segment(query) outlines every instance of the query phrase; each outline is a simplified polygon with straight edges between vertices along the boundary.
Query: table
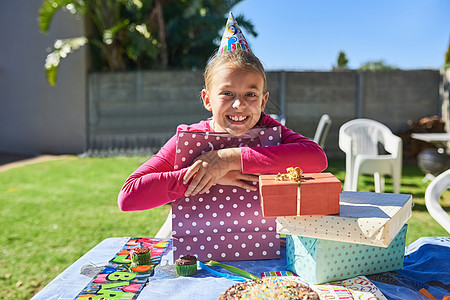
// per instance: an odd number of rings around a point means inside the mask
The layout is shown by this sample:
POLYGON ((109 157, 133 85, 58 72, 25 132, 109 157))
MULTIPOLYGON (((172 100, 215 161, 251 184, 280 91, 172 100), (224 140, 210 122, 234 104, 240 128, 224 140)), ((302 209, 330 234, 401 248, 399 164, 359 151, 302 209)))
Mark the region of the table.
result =
MULTIPOLYGON (((155 275, 150 278, 148 286, 140 293, 138 299, 218 299, 219 295, 229 287, 237 282, 229 279, 215 277, 202 270, 194 277, 179 277, 172 273, 167 271, 165 266, 173 264, 173 257, 171 247, 162 256, 160 265, 155 270, 155 275), (215 290, 208 290, 203 288, 206 286, 212 286, 215 290)), ((92 263, 98 266, 106 265, 109 260, 118 252, 121 250, 123 245, 128 241, 129 237, 119 237, 106 239, 97 245, 60 274, 37 294, 31 300, 48 300, 50 299, 73 300, 80 292, 92 279, 79 273, 81 268, 92 263)), ((281 259, 277 259, 260 261, 247 261, 227 262, 227 264, 242 267, 245 263, 245 270, 253 274, 261 275, 257 273, 276 270, 284 270, 286 258, 283 250, 281 259)))
POLYGON ((104 240, 89 251, 61 273, 31 299, 47 300, 58 299, 64 300, 67 299, 73 300, 80 292, 92 279, 92 278, 80 274, 80 270, 84 266, 92 263, 99 266, 104 265, 117 253, 128 240, 130 238, 124 237, 118 238, 109 238, 104 240))
POLYGON ((435 145, 439 149, 435 150, 431 149, 425 149, 417 156, 419 168, 426 174, 422 181, 427 182, 434 179, 437 174, 439 174, 446 170, 449 166, 450 162, 450 156, 448 144, 450 141, 450 133, 412 133, 411 136, 412 138, 431 143, 435 145))
MULTIPOLYGON (((402 270, 366 276, 383 292, 388 299, 425 299, 418 291, 422 286, 438 299, 442 299, 446 295, 450 295, 450 237, 443 237, 439 238, 421 238, 407 247, 404 266, 402 270)), ((148 286, 143 290, 137 299, 217 299, 221 293, 236 282, 232 280, 214 276, 202 270, 194 277, 178 277, 169 271, 168 266, 173 262, 172 253, 169 248, 163 256, 160 265, 155 270, 154 276, 150 278, 148 286)), ((122 247, 128 241, 129 237, 108 238, 97 245, 60 274, 42 290, 32 298, 32 300, 67 299, 74 299, 78 294, 93 278, 80 274, 81 268, 88 264, 105 265, 122 247)), ((225 262, 227 264, 239 267, 258 276, 263 272, 279 270, 284 270, 285 264, 285 250, 283 250, 280 259, 253 261, 247 261, 225 262)))
POLYGON ((445 149, 447 147, 447 143, 450 142, 450 133, 412 133, 411 136, 412 138, 420 140, 434 144, 436 147, 445 149))

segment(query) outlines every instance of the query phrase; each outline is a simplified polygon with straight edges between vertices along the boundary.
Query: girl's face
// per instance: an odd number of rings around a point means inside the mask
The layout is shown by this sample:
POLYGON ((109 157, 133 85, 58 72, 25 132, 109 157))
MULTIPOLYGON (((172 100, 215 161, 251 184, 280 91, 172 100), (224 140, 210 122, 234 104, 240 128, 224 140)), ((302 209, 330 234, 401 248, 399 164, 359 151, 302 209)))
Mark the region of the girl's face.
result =
POLYGON ((261 113, 264 109, 268 99, 269 93, 264 91, 264 84, 262 76, 258 73, 234 68, 222 67, 214 73, 209 90, 202 89, 202 95, 203 103, 206 109, 212 112, 214 122, 214 126, 213 130, 217 132, 226 132, 235 136, 240 136, 255 126, 260 117, 261 113))

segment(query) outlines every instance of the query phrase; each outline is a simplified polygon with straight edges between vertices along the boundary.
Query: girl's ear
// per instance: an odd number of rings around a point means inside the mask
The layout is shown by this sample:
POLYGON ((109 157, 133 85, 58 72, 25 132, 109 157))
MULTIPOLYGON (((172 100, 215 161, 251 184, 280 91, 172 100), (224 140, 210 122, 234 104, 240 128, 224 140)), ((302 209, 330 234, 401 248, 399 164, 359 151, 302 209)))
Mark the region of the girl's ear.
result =
POLYGON ((263 97, 262 99, 261 110, 262 111, 264 111, 266 105, 269 97, 269 92, 266 92, 263 97))
POLYGON ((210 100, 208 93, 206 89, 204 89, 201 91, 201 95, 203 103, 203 104, 206 110, 211 111, 212 109, 211 103, 210 100))

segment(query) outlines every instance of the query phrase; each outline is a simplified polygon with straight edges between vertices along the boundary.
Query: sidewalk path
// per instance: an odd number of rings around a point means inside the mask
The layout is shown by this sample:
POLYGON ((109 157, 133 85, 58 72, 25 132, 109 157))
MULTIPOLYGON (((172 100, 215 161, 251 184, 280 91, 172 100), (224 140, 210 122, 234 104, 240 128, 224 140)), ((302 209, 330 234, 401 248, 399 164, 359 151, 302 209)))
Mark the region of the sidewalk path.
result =
POLYGON ((70 158, 76 158, 76 156, 72 155, 41 155, 36 157, 20 159, 20 157, 16 157, 15 159, 11 157, 5 158, 6 163, 2 164, 0 162, 0 172, 1 172, 14 168, 20 167, 29 164, 37 163, 47 161, 54 160, 58 160, 70 158), (7 162, 10 161, 12 162, 7 162))

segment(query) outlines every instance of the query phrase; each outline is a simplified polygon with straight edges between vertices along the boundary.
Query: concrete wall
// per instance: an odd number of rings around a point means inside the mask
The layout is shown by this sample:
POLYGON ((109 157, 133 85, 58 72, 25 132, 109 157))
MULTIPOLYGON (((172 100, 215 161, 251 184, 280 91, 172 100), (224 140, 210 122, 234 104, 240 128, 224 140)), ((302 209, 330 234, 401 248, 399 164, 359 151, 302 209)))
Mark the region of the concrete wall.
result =
POLYGON ((202 73, 188 71, 166 72, 146 71, 142 72, 113 73, 107 74, 96 73, 89 76, 88 149, 132 148, 141 147, 151 148, 154 152, 175 133, 176 126, 182 123, 190 124, 209 117, 210 113, 204 109, 201 103, 200 92, 202 88, 202 73))
POLYGON ((55 15, 49 35, 44 35, 39 31, 37 23, 38 13, 41 1, 15 0, 17 1, 1 1, 0 8, 0 35, 2 39, 0 49, 0 153, 16 153, 25 154, 48 153, 79 153, 85 150, 86 144, 86 70, 85 49, 71 55, 61 63, 57 86, 52 88, 46 81, 44 73, 44 63, 46 55, 46 48, 52 45, 55 39, 81 36, 84 31, 83 21, 77 19, 67 12, 60 12, 55 15))
POLYGON ((381 72, 359 72, 355 71, 343 72, 311 72, 287 73, 286 101, 287 113, 287 126, 311 138, 314 134, 315 127, 322 113, 328 113, 333 121, 325 146, 327 154, 331 157, 344 155, 338 148, 338 134, 340 126, 351 119, 364 117, 376 120, 385 124, 394 132, 406 130, 408 120, 417 120, 424 116, 440 114, 439 89, 439 71, 418 70, 416 71, 381 72))
MULTIPOLYGON (((439 88, 440 100, 442 103, 442 117, 445 123, 445 130, 446 132, 450 132, 450 68, 449 68, 445 70, 441 70, 441 76, 442 78, 441 83, 439 88)), ((450 150, 450 141, 447 146, 450 150)))
MULTIPOLYGON (((439 113, 439 71, 419 70, 383 73, 349 71, 343 72, 268 72, 268 83, 270 94, 270 101, 266 112, 278 114, 283 108, 283 104, 288 127, 309 137, 313 137, 321 115, 327 113, 333 121, 325 146, 328 157, 339 157, 344 155, 338 147, 338 132, 341 125, 347 121, 359 117, 374 119, 386 124, 394 132, 406 130, 408 120, 417 120, 422 117, 439 113)), ((148 71, 132 73, 91 74, 89 82, 89 147, 96 149, 139 147, 143 145, 157 149, 173 134, 177 125, 181 123, 192 123, 210 116, 210 113, 203 109, 199 99, 199 92, 202 87, 201 72, 180 71, 174 72, 155 72, 148 71)))

